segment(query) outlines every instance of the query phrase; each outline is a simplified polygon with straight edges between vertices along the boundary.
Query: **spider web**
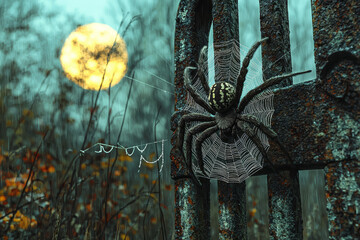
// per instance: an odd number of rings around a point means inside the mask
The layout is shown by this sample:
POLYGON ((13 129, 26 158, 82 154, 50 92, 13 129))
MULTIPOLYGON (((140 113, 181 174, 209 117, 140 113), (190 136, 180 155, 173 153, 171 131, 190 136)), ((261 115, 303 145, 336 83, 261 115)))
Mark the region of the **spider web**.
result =
POLYGON ((163 139, 160 141, 154 141, 156 142, 147 143, 140 145, 128 147, 125 147, 119 144, 115 145, 113 145, 102 143, 97 143, 94 145, 84 150, 80 150, 80 154, 83 155, 88 151, 96 146, 100 146, 98 151, 93 151, 96 153, 103 153, 107 154, 111 153, 114 149, 121 149, 125 150, 125 154, 130 157, 134 154, 136 148, 139 153, 140 151, 140 156, 138 168, 138 172, 140 172, 140 169, 143 161, 150 164, 154 164, 161 161, 160 169, 159 172, 161 172, 163 168, 164 164, 164 142, 168 140, 167 139, 163 139), (150 161, 146 159, 143 155, 144 152, 149 144, 156 144, 160 143, 161 142, 161 153, 159 157, 155 160, 150 161), (111 148, 109 150, 105 150, 105 147, 111 148))
MULTIPOLYGON (((192 167, 197 177, 201 177, 223 181, 229 183, 240 183, 262 168, 264 159, 259 149, 245 133, 240 136, 236 136, 234 142, 228 143, 221 140, 218 133, 214 133, 202 143, 202 152, 205 174, 200 170, 196 154, 192 154, 192 167)), ((208 57, 209 60, 199 63, 198 67, 203 69, 207 82, 227 81, 235 86, 236 79, 240 71, 240 52, 243 57, 248 52, 243 50, 247 47, 240 46, 237 40, 231 40, 208 48, 208 56, 213 52, 215 57, 208 57)), ((273 101, 273 91, 267 90, 253 98, 245 108, 241 114, 249 114, 255 116, 260 121, 267 126, 271 126, 271 121, 274 110, 273 101)), ((245 96, 248 91, 263 83, 261 71, 261 62, 254 57, 250 63, 246 80, 244 84, 244 89, 241 98, 245 96)), ((184 109, 192 112, 196 112, 211 115, 195 102, 188 92, 184 109)), ((192 82, 195 89, 204 100, 208 102, 206 93, 197 75, 193 77, 192 82)), ((267 136, 255 127, 253 128, 266 151, 270 148, 267 136)), ((201 122, 193 122, 186 126, 186 132, 193 126, 201 122)), ((192 144, 192 153, 195 153, 195 144, 192 144)), ((199 137, 199 134, 194 137, 199 137)))

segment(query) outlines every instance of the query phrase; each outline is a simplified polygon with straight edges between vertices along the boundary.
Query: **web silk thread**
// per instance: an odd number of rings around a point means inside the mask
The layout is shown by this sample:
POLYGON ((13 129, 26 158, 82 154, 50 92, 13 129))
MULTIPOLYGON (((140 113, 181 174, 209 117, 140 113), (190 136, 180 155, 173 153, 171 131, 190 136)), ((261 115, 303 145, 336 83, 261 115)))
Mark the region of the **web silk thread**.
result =
POLYGON ((97 146, 99 146, 99 150, 95 150, 94 152, 98 154, 103 152, 107 154, 111 153, 114 149, 121 149, 125 150, 125 154, 130 157, 134 154, 136 148, 140 154, 140 156, 138 168, 138 172, 140 172, 140 169, 143 161, 149 164, 154 164, 161 161, 160 169, 159 172, 163 172, 162 171, 164 164, 164 142, 169 141, 166 139, 162 139, 161 141, 157 141, 143 144, 134 146, 128 147, 127 148, 118 144, 116 145, 118 146, 101 143, 97 143, 90 147, 84 150, 80 150, 80 154, 83 155, 89 150, 97 146), (161 153, 159 157, 156 160, 152 161, 147 160, 142 154, 146 149, 148 145, 156 144, 158 143, 161 142, 161 153), (105 147, 110 147, 110 150, 105 150, 105 147), (139 147, 144 146, 143 149, 139 147), (133 150, 130 153, 129 150, 133 150))

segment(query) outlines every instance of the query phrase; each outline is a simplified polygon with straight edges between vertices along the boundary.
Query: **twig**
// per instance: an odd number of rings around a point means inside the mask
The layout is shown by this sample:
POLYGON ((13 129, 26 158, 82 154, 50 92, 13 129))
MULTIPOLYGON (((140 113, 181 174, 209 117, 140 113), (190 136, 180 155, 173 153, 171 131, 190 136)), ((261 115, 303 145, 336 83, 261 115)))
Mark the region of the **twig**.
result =
MULTIPOLYGON (((161 183, 160 170, 159 163, 157 160, 157 166, 158 182, 158 186, 159 192, 158 190, 159 201, 158 201, 160 216, 161 224, 161 228, 162 236, 163 240, 166 240, 166 226, 165 224, 163 212, 161 206, 162 192, 161 187, 161 183)), ((156 127, 159 122, 159 119, 158 119, 161 108, 160 106, 155 117, 154 128, 154 141, 157 141, 156 131, 156 127)), ((157 146, 155 146, 156 156, 158 156, 158 151, 157 146)))
MULTIPOLYGON (((18 200, 17 205, 16 203, 15 213, 20 209, 20 203, 22 200, 24 196, 26 188, 27 188, 27 184, 29 183, 31 176, 32 178, 33 169, 37 160, 37 157, 41 146, 46 136, 48 131, 47 131, 41 141, 38 147, 36 152, 35 153, 34 160, 31 165, 29 172, 29 174, 25 183, 24 188, 23 188, 19 199, 18 200)), ((5 229, 5 233, 9 231, 10 227, 11 224, 15 216, 15 214, 14 214, 13 214, 10 219, 7 228, 5 229)))

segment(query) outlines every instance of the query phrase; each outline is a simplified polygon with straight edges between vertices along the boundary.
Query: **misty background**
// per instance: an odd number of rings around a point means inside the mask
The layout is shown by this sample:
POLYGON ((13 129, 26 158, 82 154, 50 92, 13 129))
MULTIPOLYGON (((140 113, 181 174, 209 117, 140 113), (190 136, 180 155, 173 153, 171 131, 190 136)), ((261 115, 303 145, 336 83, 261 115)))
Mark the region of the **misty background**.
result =
MULTIPOLYGON (((0 2, 0 105, 1 109, 0 132, 0 145, 2 153, 9 152, 22 146, 31 146, 42 139, 33 133, 50 130, 50 135, 41 147, 40 151, 49 152, 58 159, 58 165, 71 160, 71 154, 80 151, 85 141, 84 135, 88 128, 90 109, 98 98, 97 105, 98 109, 91 122, 85 145, 90 147, 100 140, 109 144, 127 146, 134 146, 164 140, 164 167, 159 175, 154 169, 149 174, 149 180, 160 179, 164 184, 173 185, 170 175, 170 118, 174 108, 174 37, 176 13, 179 1, 164 0, 100 1, 69 0, 57 1, 37 1, 5 0, 0 2), (127 77, 108 91, 100 91, 98 97, 96 91, 84 90, 67 79, 63 73, 59 59, 61 49, 66 38, 77 26, 86 24, 96 22, 107 24, 119 32, 126 42, 129 58, 127 77), (21 120, 25 110, 32 110, 33 118, 20 127, 15 124, 21 120)), ((293 71, 313 70, 312 77, 301 75, 294 78, 294 84, 315 79, 315 73, 310 0, 295 1, 289 0, 290 39, 293 71)), ((323 170, 315 171, 301 171, 300 176, 304 229, 304 239, 327 239, 327 221, 325 207, 323 170)), ((255 218, 249 218, 248 239, 265 239, 268 235, 266 175, 247 179, 248 210, 251 210, 256 201, 255 218)), ((239 0, 239 12, 240 44, 249 47, 256 41, 260 39, 259 2, 239 0)), ((165 209, 166 223, 166 239, 172 239, 174 228, 173 210, 174 204, 173 188, 160 196, 160 201, 169 206, 165 209)), ((139 180, 142 171, 138 172, 139 155, 135 155, 133 162, 127 164, 128 173, 126 177, 127 185, 139 185, 145 188, 151 188, 139 180)), ((161 144, 148 144, 144 156, 156 151, 158 157, 162 151, 161 144)), ((216 181, 212 181, 212 209, 216 209, 216 181)), ((212 214, 212 224, 216 224, 216 214, 212 214)), ((152 236, 159 236, 160 230, 152 236)), ((261 58, 260 50, 256 57, 261 58)), ((216 240, 216 227, 213 233, 216 240)))

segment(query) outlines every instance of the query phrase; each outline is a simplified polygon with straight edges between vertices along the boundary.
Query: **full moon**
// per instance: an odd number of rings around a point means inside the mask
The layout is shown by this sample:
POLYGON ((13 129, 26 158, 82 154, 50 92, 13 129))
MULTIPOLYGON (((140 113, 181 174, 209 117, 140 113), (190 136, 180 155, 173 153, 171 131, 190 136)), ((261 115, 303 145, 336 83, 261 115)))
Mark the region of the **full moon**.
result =
POLYGON ((93 90, 99 90, 101 85, 101 90, 106 89, 119 83, 126 73, 127 68, 128 56, 125 42, 114 29, 107 25, 98 23, 92 23, 79 27, 68 36, 63 46, 60 57, 60 61, 66 77, 84 89, 93 90))

